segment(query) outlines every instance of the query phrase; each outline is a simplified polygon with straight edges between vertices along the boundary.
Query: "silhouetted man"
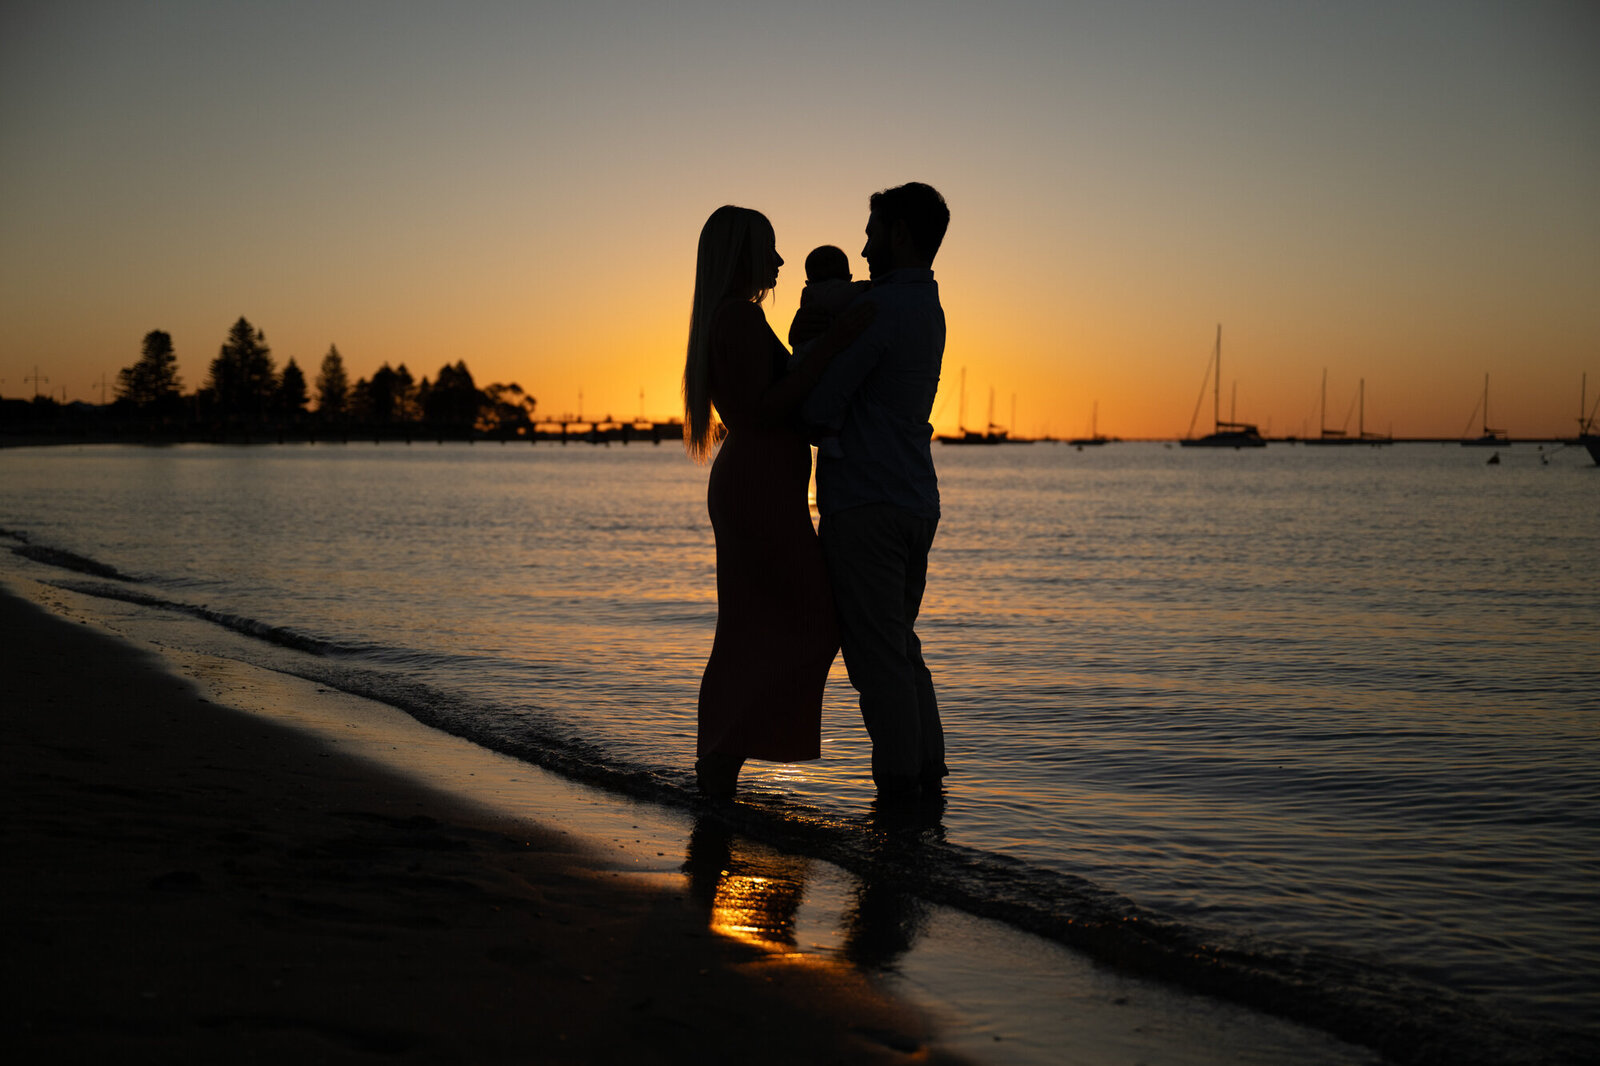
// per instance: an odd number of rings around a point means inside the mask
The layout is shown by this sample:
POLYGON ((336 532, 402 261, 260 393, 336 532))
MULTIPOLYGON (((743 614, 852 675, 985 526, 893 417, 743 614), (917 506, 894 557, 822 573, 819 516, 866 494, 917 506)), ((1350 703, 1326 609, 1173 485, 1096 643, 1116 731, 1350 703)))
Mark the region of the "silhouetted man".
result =
POLYGON ((945 338, 945 321, 931 265, 948 226, 949 211, 941 195, 927 184, 911 183, 872 195, 864 250, 873 286, 861 299, 876 306, 872 322, 833 362, 803 407, 804 420, 815 426, 839 425, 840 457, 819 456, 817 477, 819 532, 834 596, 844 659, 873 746, 872 769, 881 797, 897 798, 938 791, 946 773, 943 733, 932 683, 914 627, 925 587, 928 557, 940 514, 937 480, 931 453, 931 413, 939 381, 945 338))

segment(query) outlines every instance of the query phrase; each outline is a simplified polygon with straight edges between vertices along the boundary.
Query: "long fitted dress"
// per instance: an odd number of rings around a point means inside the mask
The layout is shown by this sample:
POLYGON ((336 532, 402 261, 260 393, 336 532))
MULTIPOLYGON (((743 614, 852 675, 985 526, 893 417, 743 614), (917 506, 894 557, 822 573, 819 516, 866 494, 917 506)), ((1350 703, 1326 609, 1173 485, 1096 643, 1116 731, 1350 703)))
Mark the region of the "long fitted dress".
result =
POLYGON ((794 420, 804 395, 784 373, 787 354, 756 303, 727 300, 714 314, 711 342, 711 398, 727 430, 709 477, 708 506, 716 541, 718 616, 712 652, 704 673, 699 694, 698 752, 788 762, 819 758, 822 693, 839 645, 831 595, 808 503, 811 453, 794 420))

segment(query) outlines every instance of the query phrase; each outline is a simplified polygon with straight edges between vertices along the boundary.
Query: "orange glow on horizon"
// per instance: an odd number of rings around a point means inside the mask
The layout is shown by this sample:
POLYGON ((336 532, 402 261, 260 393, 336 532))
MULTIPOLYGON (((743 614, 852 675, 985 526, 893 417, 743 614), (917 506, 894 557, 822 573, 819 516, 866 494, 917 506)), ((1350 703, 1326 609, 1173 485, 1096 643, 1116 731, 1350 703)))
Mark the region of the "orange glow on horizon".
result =
POLYGON ((185 392, 200 388, 229 327, 241 314, 264 332, 279 368, 292 356, 310 381, 333 343, 354 379, 403 362, 417 379, 464 360, 479 385, 516 382, 538 400, 537 413, 663 419, 677 414, 697 232, 713 208, 735 202, 767 213, 786 263, 767 315, 781 338, 798 303, 806 252, 824 242, 846 250, 858 277, 868 194, 912 178, 938 186, 952 206, 952 226, 935 263, 950 330, 934 429, 957 430, 963 367, 968 428, 993 420, 1024 436, 1085 434, 1096 403, 1101 434, 1170 439, 1188 431, 1218 322, 1224 327, 1223 405, 1274 435, 1314 432, 1323 368, 1340 421, 1365 378, 1368 426, 1400 436, 1460 436, 1490 374, 1492 421, 1516 438, 1571 435, 1584 372, 1600 395, 1599 135, 1591 113, 1600 75, 1585 46, 1600 26, 1592 12, 1515 5, 1409 11, 1406 34, 1368 4, 1333 8, 1311 19, 1245 18, 1233 33, 1202 9, 1020 5, 1003 20, 962 4, 918 11, 918 49, 883 50, 881 16, 860 5, 736 22, 709 5, 640 10, 623 33, 597 10, 401 5, 378 38, 357 18, 330 17, 316 35, 273 5, 215 6, 196 19, 156 1, 105 7, 92 24, 42 5, 0 40, 8 167, 0 175, 0 395, 101 402, 153 328, 172 334, 185 392), (892 124, 861 101, 882 99, 901 110, 892 124), (853 77, 819 80, 817 55, 853 77))
MULTIPOLYGON (((1088 434, 1097 407, 1097 432, 1122 439, 1170 439, 1186 433, 1198 407, 1197 430, 1208 429, 1212 408, 1211 385, 1202 393, 1214 323, 1127 332, 1117 323, 1078 322, 1060 337, 1040 338, 1037 322, 1016 322, 1010 309, 984 309, 946 281, 943 296, 950 327, 942 379, 932 418, 936 433, 954 433, 960 425, 981 430, 989 420, 992 395, 994 421, 1016 435, 1065 437, 1088 434)), ((334 338, 352 379, 369 376, 384 362, 406 365, 416 379, 436 377, 440 365, 464 358, 479 385, 516 382, 537 399, 537 415, 662 421, 679 416, 685 315, 679 302, 659 295, 610 314, 591 293, 592 308, 577 318, 595 328, 506 326, 503 335, 481 329, 453 345, 421 349, 377 332, 334 338)), ((1366 429, 1403 436, 1454 436, 1470 428, 1486 367, 1464 364, 1438 349, 1416 353, 1410 360, 1341 354, 1337 338, 1317 345, 1281 334, 1258 336, 1225 324, 1221 408, 1275 436, 1316 434, 1323 367, 1328 368, 1327 424, 1355 429, 1357 389, 1364 379, 1366 429)), ((1559 436, 1574 433, 1585 366, 1580 357, 1526 365, 1506 359, 1490 366, 1492 420, 1515 436, 1559 436)), ((93 379, 62 374, 60 356, 9 367, 2 395, 28 397, 35 364, 45 393, 98 403, 121 367, 134 361, 142 334, 133 336, 93 379)), ((265 332, 279 368, 292 356, 313 384, 327 343, 310 350, 272 319, 252 318, 265 332)), ((210 358, 226 333, 223 325, 209 343, 175 333, 184 390, 189 393, 204 382, 210 358)), ((784 336, 797 301, 793 286, 782 285, 765 309, 776 334, 784 336)), ((1600 361, 1588 380, 1588 400, 1600 397, 1600 361)), ((686 282, 660 288, 688 291, 686 282)))

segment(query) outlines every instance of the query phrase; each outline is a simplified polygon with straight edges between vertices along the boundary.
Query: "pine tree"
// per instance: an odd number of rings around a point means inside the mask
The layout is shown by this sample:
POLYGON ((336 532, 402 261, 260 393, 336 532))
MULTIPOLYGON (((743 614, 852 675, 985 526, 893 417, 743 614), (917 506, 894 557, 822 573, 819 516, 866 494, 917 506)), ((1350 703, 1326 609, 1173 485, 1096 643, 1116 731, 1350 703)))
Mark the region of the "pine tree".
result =
POLYGON ((277 386, 277 375, 264 334, 241 316, 230 330, 228 338, 211 364, 208 384, 222 413, 250 418, 261 418, 269 405, 277 386))
POLYGON ((404 363, 394 369, 394 417, 396 421, 406 423, 421 421, 421 410, 418 384, 404 363))
POLYGON ((280 378, 274 398, 274 406, 279 414, 294 419, 303 414, 308 400, 305 377, 292 356, 285 366, 280 378))
POLYGON ((395 371, 386 360, 368 381, 361 381, 365 409, 363 413, 367 420, 378 425, 387 425, 397 420, 398 411, 397 392, 401 391, 401 384, 395 371))
POLYGON ((335 345, 330 345, 330 349, 323 359, 316 383, 319 415, 325 419, 339 418, 346 414, 349 400, 349 384, 342 358, 335 345))
POLYGON ((178 397, 180 384, 176 369, 176 359, 170 335, 164 331, 152 330, 144 336, 141 359, 119 371, 117 390, 119 398, 127 400, 140 408, 171 405, 178 397))

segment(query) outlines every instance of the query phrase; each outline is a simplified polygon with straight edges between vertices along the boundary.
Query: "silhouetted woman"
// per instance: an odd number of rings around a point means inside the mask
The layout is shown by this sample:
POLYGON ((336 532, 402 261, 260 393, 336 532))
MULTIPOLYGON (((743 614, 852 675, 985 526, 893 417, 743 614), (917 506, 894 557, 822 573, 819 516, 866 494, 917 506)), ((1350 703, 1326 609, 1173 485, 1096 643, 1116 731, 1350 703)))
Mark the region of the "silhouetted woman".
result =
POLYGON ((700 687, 696 772, 701 792, 721 799, 733 795, 741 766, 748 757, 788 763, 819 758, 821 698, 838 643, 830 592, 809 509, 810 447, 797 422, 797 409, 843 342, 859 331, 864 320, 859 314, 819 340, 793 372, 786 373, 788 352, 766 322, 760 303, 775 284, 782 264, 767 217, 750 209, 724 205, 710 216, 700 235, 684 383, 686 448, 695 461, 706 462, 715 447, 712 406, 726 429, 709 477, 708 506, 716 543, 718 614, 714 644, 700 687))

